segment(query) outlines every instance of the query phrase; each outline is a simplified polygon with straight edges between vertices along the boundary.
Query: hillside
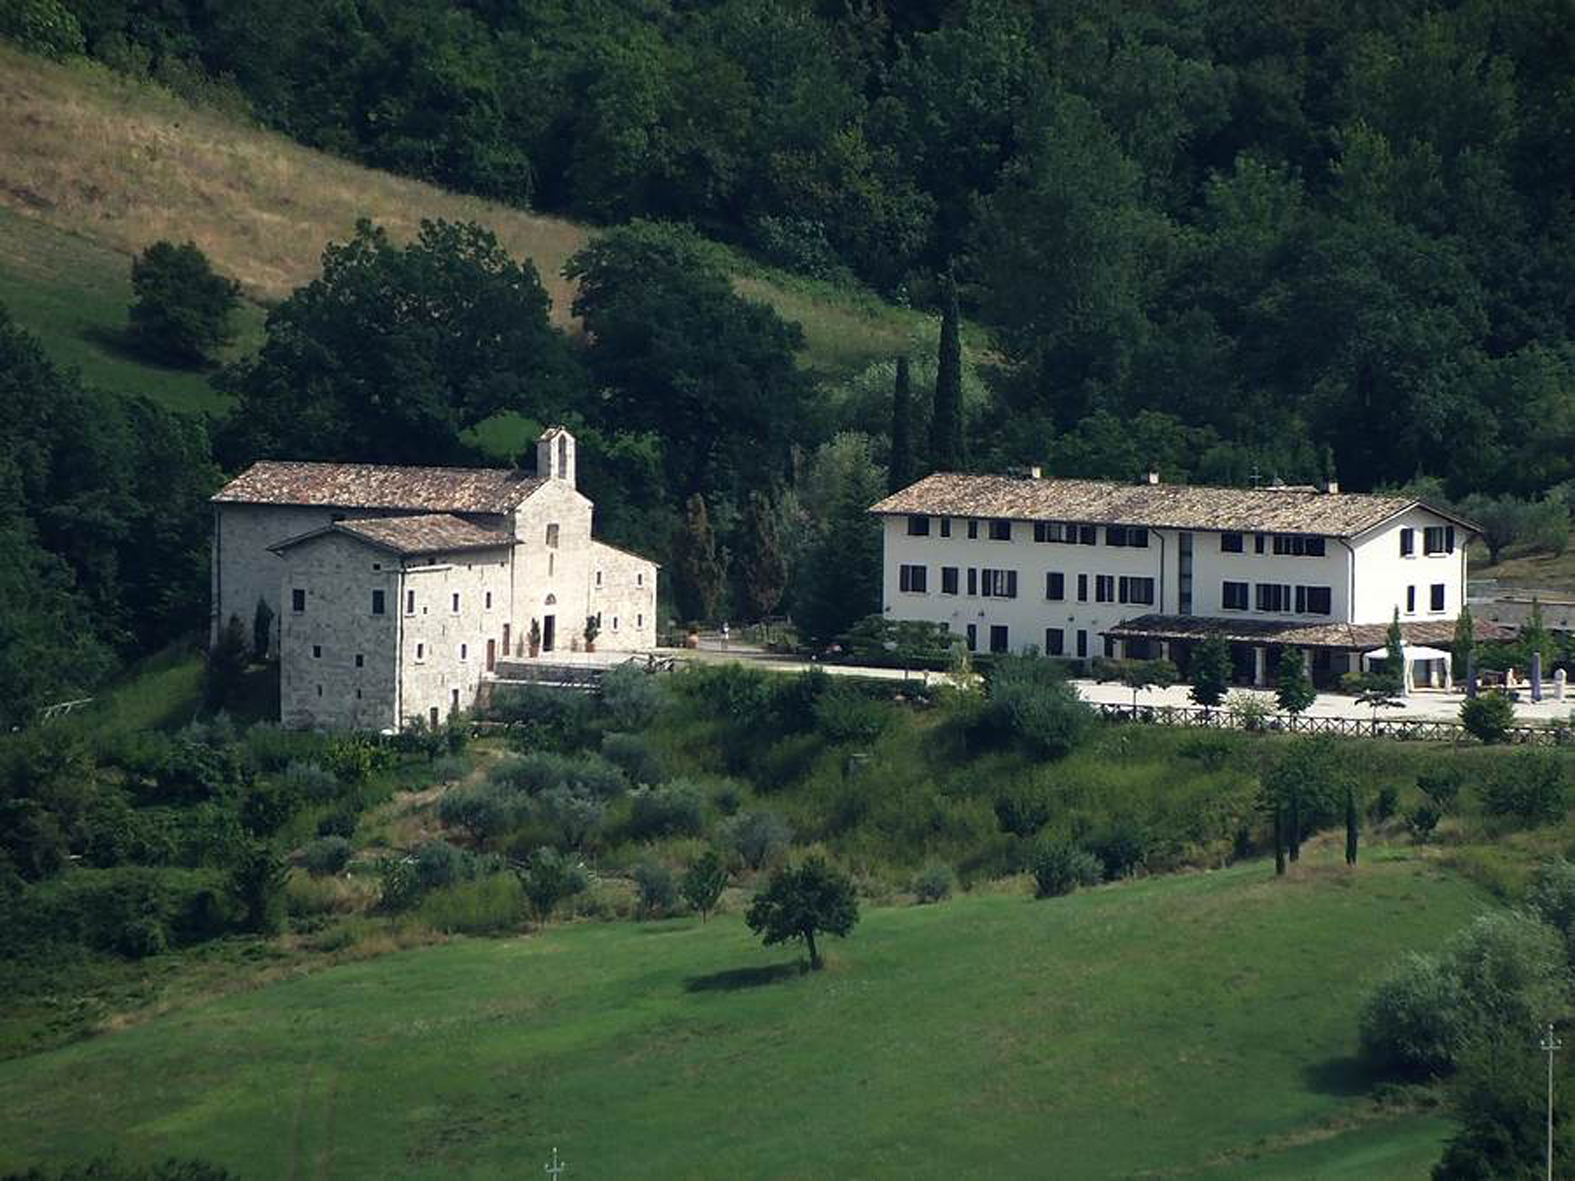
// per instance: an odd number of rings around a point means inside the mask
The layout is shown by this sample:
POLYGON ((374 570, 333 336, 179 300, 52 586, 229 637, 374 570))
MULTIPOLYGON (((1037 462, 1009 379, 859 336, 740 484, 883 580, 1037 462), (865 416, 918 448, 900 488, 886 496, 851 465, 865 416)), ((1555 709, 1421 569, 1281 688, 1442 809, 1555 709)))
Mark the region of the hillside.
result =
MULTIPOLYGON (((201 376, 150 368, 116 346, 124 322, 130 257, 158 238, 195 241, 222 271, 239 279, 249 300, 240 346, 257 339, 263 307, 316 276, 323 245, 349 236, 358 217, 371 218, 402 239, 412 236, 423 219, 473 220, 488 226, 515 257, 533 259, 552 300, 555 320, 569 325, 573 290, 560 274, 564 261, 589 238, 584 226, 465 196, 337 159, 87 63, 57 64, 0 44, 0 293, 23 326, 40 335, 56 361, 78 367, 99 385, 152 394, 179 408, 220 408, 201 376)), ((740 265, 739 288, 804 326, 807 366, 821 373, 845 373, 902 348, 925 318, 858 293, 740 265)))
POLYGON ((574 925, 523 939, 455 941, 231 995, 76 1045, 0 1064, 0 1169, 116 1148, 130 1158, 175 1152, 217 1160, 248 1175, 480 1176, 534 1169, 555 1145, 584 1176, 1064 1175, 1418 1176, 1436 1156, 1447 1125, 1435 1115, 1372 1106, 1354 1062, 1356 1005, 1365 983, 1400 951, 1431 945, 1483 904, 1476 890, 1416 859, 1379 860, 1352 874, 1322 856, 1289 881, 1275 881, 1265 864, 1128 883, 1045 903, 1017 895, 972 896, 937 906, 871 910, 823 976, 801 977, 750 938, 739 919, 574 925))

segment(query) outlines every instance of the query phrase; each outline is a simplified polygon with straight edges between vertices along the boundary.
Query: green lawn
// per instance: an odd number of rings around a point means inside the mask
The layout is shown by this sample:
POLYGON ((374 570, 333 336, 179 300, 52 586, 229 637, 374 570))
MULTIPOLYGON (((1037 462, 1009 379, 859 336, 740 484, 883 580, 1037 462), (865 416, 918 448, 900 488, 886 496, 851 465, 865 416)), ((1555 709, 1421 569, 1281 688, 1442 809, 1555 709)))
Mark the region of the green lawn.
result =
POLYGON ((188 1008, 108 1036, 0 1064, 0 1169, 118 1149, 129 1157, 196 1153, 253 1176, 529 1176, 556 1144, 581 1176, 1121 1176, 1154 1171, 1177 1175, 1401 1177, 1423 1175, 1448 1128, 1436 1115, 1389 1115, 1372 1106, 1354 1062, 1354 1015, 1365 983, 1402 949, 1431 945, 1485 904, 1475 889, 1418 861, 1388 860, 1350 874, 1335 864, 1306 864, 1301 878, 1277 883, 1260 863, 1214 873, 1151 879, 1043 903, 1016 896, 965 897, 937 907, 872 910, 820 976, 795 975, 783 950, 759 948, 736 916, 646 924, 584 924, 508 941, 466 940, 338 968, 188 1008))
MULTIPOLYGON (((210 387, 207 373, 166 367, 149 362, 129 349, 123 339, 131 293, 128 256, 0 207, 0 303, 6 306, 18 324, 39 336, 48 355, 58 365, 79 370, 87 381, 110 391, 144 395, 175 410, 223 412, 229 402, 210 387)), ((246 301, 236 317, 237 339, 225 355, 233 356, 256 347, 262 336, 263 309, 246 301)))

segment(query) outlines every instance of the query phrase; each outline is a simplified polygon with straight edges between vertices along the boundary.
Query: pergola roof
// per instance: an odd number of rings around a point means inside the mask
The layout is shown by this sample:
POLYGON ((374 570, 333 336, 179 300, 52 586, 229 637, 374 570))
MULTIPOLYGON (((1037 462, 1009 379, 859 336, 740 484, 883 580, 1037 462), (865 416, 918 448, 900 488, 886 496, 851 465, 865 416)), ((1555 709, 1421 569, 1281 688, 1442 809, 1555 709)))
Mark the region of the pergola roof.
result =
MULTIPOLYGON (((1240 618, 1148 614, 1124 621, 1101 634, 1118 639, 1201 640, 1217 633, 1229 642, 1323 648, 1363 652, 1386 645, 1389 624, 1318 623, 1240 618)), ((1401 621, 1402 636, 1406 645, 1450 647, 1453 640, 1455 620, 1401 621)), ((1505 639, 1514 634, 1513 629, 1479 621, 1474 624, 1477 639, 1505 639)))

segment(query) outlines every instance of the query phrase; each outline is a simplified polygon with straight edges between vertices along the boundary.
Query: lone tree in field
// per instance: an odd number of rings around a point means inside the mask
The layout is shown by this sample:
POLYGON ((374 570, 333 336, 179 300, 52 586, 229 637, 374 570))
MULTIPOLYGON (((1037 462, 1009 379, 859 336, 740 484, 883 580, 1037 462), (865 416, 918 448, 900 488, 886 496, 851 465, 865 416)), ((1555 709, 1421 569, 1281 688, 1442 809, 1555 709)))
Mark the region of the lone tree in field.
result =
POLYGON ((568 856, 550 847, 543 846, 536 851, 523 871, 518 874, 525 895, 541 924, 546 924, 559 903, 586 890, 589 884, 585 870, 568 856))
POLYGON ((817 933, 824 932, 842 937, 849 935, 858 920, 858 907, 852 882, 847 876, 829 865, 820 856, 811 856, 798 868, 786 868, 775 873, 764 891, 754 898, 746 915, 746 923, 768 946, 801 938, 808 952, 812 969, 821 969, 822 963, 816 941, 817 933))
POLYGON ((725 572, 718 555, 715 541, 704 499, 697 493, 690 496, 685 507, 685 519, 676 540, 675 551, 675 592, 680 610, 688 620, 710 620, 716 616, 722 594, 725 572))
POLYGON ((904 355, 897 358, 893 397, 890 436, 889 478, 888 485, 890 491, 896 492, 912 483, 916 475, 913 430, 913 408, 908 356, 904 355))
POLYGON ((727 873, 720 856, 715 850, 708 850, 689 867, 682 880, 680 890, 686 902, 700 914, 703 923, 715 908, 727 883, 727 873))
POLYGON ((1192 684, 1190 695, 1192 701, 1205 707, 1216 707, 1224 700, 1229 684, 1231 669, 1229 647, 1221 634, 1212 633, 1199 643, 1193 654, 1189 670, 1192 684))
POLYGON ((1316 701, 1316 692, 1307 668, 1304 652, 1299 648, 1292 647, 1285 650, 1279 664, 1276 698, 1281 710, 1296 716, 1308 708, 1316 701))
POLYGON ((960 313, 955 279, 948 273, 943 282, 943 312, 938 350, 938 364, 931 425, 930 467, 938 471, 957 471, 963 466, 965 448, 962 397, 962 356, 960 332, 960 313))
POLYGON ((132 261, 131 278, 135 299, 129 310, 129 333, 138 348, 152 358, 178 365, 199 366, 211 361, 213 352, 233 340, 232 317, 239 303, 240 284, 215 272, 205 254, 191 241, 179 246, 167 241, 158 241, 132 261))

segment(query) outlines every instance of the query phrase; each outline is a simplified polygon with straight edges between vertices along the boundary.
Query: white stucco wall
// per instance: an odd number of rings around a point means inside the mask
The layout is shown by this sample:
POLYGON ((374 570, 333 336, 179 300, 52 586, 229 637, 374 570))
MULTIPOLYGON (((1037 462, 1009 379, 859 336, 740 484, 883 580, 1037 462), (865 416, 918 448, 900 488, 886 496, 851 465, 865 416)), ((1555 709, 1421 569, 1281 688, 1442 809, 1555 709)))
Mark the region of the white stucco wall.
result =
POLYGON ((1453 552, 1434 555, 1424 554, 1424 527, 1451 525, 1450 521, 1418 506, 1353 541, 1358 557, 1354 623, 1389 623, 1397 606, 1403 621, 1456 619, 1464 599, 1467 571, 1465 547, 1469 535, 1457 525, 1453 552), (1443 611, 1430 611, 1430 586, 1441 583, 1446 587, 1443 611), (1414 552, 1409 558, 1400 555, 1400 533, 1403 528, 1414 529, 1414 552), (1416 611, 1406 611, 1406 587, 1416 586, 1416 611))
POLYGON ((382 729, 395 724, 399 565, 397 558, 333 532, 292 547, 277 562, 282 573, 274 593, 285 609, 278 616, 280 643, 281 722, 290 727, 382 729), (385 614, 372 614, 372 590, 385 591, 385 614), (294 589, 305 591, 305 609, 299 613, 290 608, 294 589))
POLYGON ((1194 532, 1194 581, 1193 614, 1224 617, 1322 622, 1348 621, 1352 551, 1337 538, 1325 538, 1325 553, 1323 557, 1273 554, 1273 534, 1265 534, 1264 554, 1256 553, 1256 534, 1244 533, 1242 554, 1221 551, 1221 532, 1194 532), (1294 608, 1296 586, 1328 587, 1332 606, 1329 613, 1264 612, 1257 610, 1257 585, 1261 583, 1291 586, 1291 603, 1294 608), (1249 610, 1226 610, 1223 606, 1223 584, 1227 581, 1248 583, 1249 610))

